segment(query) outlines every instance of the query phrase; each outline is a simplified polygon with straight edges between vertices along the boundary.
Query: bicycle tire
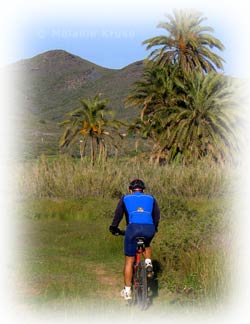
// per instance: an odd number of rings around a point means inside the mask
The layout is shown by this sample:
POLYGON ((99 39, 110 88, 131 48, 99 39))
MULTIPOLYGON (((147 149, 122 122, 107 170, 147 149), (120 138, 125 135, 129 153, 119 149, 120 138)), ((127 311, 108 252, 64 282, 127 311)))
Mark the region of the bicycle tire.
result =
POLYGON ((139 308, 142 310, 146 309, 148 305, 148 296, 147 277, 146 270, 144 261, 140 261, 137 274, 138 285, 137 285, 135 293, 136 293, 136 302, 139 308))

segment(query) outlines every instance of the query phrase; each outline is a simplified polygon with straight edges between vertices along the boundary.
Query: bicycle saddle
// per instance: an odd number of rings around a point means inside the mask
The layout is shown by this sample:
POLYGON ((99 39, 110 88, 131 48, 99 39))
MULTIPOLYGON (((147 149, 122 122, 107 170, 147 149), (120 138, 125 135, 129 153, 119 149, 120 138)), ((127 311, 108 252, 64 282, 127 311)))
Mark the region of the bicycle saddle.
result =
POLYGON ((144 243, 145 241, 145 237, 136 237, 136 242, 139 243, 144 243))
POLYGON ((145 237, 136 237, 137 247, 138 250, 141 250, 141 248, 143 252, 145 248, 145 237))

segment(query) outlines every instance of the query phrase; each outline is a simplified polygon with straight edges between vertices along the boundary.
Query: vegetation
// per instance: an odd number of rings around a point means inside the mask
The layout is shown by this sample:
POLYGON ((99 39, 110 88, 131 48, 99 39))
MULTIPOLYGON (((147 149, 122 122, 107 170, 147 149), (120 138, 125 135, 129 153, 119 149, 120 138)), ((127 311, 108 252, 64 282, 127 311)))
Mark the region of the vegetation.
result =
POLYGON ((148 44, 147 49, 156 48, 148 57, 161 66, 174 65, 179 66, 181 70, 186 71, 193 72, 194 70, 207 73, 216 70, 216 68, 223 69, 223 59, 218 55, 210 50, 214 48, 221 50, 225 49, 224 48, 223 44, 209 33, 214 31, 211 27, 205 26, 206 27, 200 25, 206 18, 197 12, 191 11, 175 10, 173 16, 167 14, 168 21, 160 23, 158 26, 164 29, 169 33, 165 36, 158 36, 145 40, 142 44, 148 44))
POLYGON ((231 168, 218 168, 216 164, 208 160, 198 162, 192 166, 172 165, 167 165, 159 167, 156 165, 149 165, 145 159, 128 159, 118 160, 110 159, 92 166, 89 158, 85 157, 81 162, 74 159, 64 156, 54 159, 49 159, 44 156, 35 162, 26 161, 23 165, 23 169, 19 171, 21 175, 19 188, 20 188, 19 196, 33 199, 42 198, 82 199, 84 197, 106 197, 119 198, 122 194, 127 192, 128 183, 134 178, 139 177, 143 178, 147 185, 147 190, 153 193, 164 203, 165 197, 184 197, 188 199, 192 197, 198 199, 202 198, 207 199, 219 197, 223 197, 230 187, 231 177, 226 177, 231 168))
POLYGON ((99 150, 99 160, 106 159, 107 153, 107 139, 109 139, 109 143, 116 147, 113 137, 109 130, 115 131, 122 124, 117 121, 108 119, 107 116, 112 115, 112 111, 106 109, 107 100, 101 100, 98 95, 93 98, 88 100, 89 99, 80 98, 81 107, 75 109, 67 114, 68 119, 59 124, 66 128, 61 138, 60 143, 61 148, 67 147, 78 140, 81 135, 80 144, 80 154, 82 159, 85 154, 85 150, 89 138, 91 142, 91 163, 94 164, 97 158, 97 154, 99 150))
POLYGON ((199 73, 181 75, 179 70, 160 68, 158 67, 145 70, 144 77, 136 83, 134 88, 127 100, 127 105, 136 105, 141 107, 141 117, 129 128, 136 131, 143 137, 152 139, 154 144, 151 154, 151 160, 155 157, 157 162, 164 158, 169 162, 173 161, 190 162, 208 155, 216 161, 221 162, 232 157, 238 148, 237 143, 239 139, 237 132, 240 115, 234 96, 232 80, 226 78, 220 74, 210 73, 205 76, 199 73))
MULTIPOLYGON (((90 302, 97 304, 102 303, 106 306, 110 303, 111 310, 117 302, 123 308, 122 300, 119 299, 119 292, 123 284, 122 272, 123 264, 122 246, 123 242, 122 238, 112 237, 107 229, 111 220, 111 206, 115 209, 116 199, 112 198, 109 202, 110 206, 100 196, 94 199, 72 200, 55 200, 47 199, 31 201, 23 206, 23 214, 29 219, 29 226, 24 227, 25 243, 22 249, 25 281, 27 289, 23 297, 32 305, 36 302, 40 307, 54 304, 56 309, 62 307, 65 302, 69 305, 75 303, 85 307, 90 302)), ((161 226, 152 244, 154 264, 158 283, 158 294, 159 298, 155 298, 154 304, 163 305, 169 307, 174 303, 182 307, 189 306, 221 305, 230 287, 230 275, 232 259, 227 254, 230 249, 230 236, 225 234, 229 229, 228 223, 229 217, 226 213, 228 206, 223 201, 217 202, 211 199, 209 203, 201 201, 189 203, 182 199, 167 199, 168 207, 163 210, 161 226), (226 244, 226 250, 217 247, 226 244)))
POLYGON ((130 93, 126 101, 128 106, 138 106, 141 110, 140 119, 130 126, 130 130, 135 130, 140 133, 142 137, 150 138, 154 143, 150 158, 158 163, 162 161, 180 163, 192 163, 194 159, 200 159, 207 156, 220 163, 232 158, 238 148, 237 142, 239 141, 238 130, 240 116, 233 89, 232 80, 216 72, 213 63, 217 68, 222 68, 221 58, 208 49, 215 47, 223 50, 223 46, 218 40, 203 32, 212 30, 211 28, 199 26, 203 19, 196 13, 175 12, 174 17, 168 16, 169 22, 159 24, 169 32, 169 36, 162 36, 151 38, 143 43, 149 43, 148 49, 154 46, 160 46, 149 55, 152 59, 148 62, 142 78, 134 84, 134 88, 130 93))
MULTIPOLYGON (((80 161, 64 157, 53 160, 44 157, 36 162, 26 162, 20 186, 25 199, 19 206, 30 226, 25 226, 24 235, 32 240, 32 245, 26 239, 23 249, 25 272, 24 276, 28 286, 36 287, 36 294, 32 297, 28 288, 26 298, 45 306, 54 303, 56 308, 60 308, 65 301, 69 306, 72 302, 86 309, 87 300, 99 303, 105 294, 104 309, 110 301, 123 309, 119 296, 119 291, 122 284, 122 239, 113 237, 108 230, 118 198, 127 191, 128 181, 136 175, 143 177, 147 186, 147 192, 153 193, 157 199, 161 210, 161 224, 153 245, 156 280, 152 289, 156 289, 158 281, 158 299, 154 300, 156 304, 168 306, 175 304, 185 306, 220 304, 229 292, 231 265, 232 261, 227 252, 231 247, 231 207, 230 203, 233 192, 232 184, 234 175, 225 169, 218 168, 215 164, 199 162, 195 167, 169 166, 156 167, 145 162, 135 163, 131 160, 109 161, 92 166, 87 157, 80 161)), ((126 227, 123 220, 121 228, 126 227)))
MULTIPOLYGON (((108 98, 109 102, 107 108, 115 112, 116 119, 124 121, 131 121, 138 113, 138 109, 124 109, 123 101, 131 87, 131 84, 140 77, 143 67, 143 62, 136 62, 121 69, 112 69, 104 68, 65 51, 61 50, 52 50, 31 58, 19 61, 11 66, 5 71, 6 75, 11 74, 13 82, 13 93, 12 97, 17 99, 14 105, 20 107, 16 112, 15 116, 17 131, 20 134, 16 140, 22 149, 21 155, 27 158, 32 158, 40 156, 41 154, 54 155, 59 154, 58 145, 62 132, 58 124, 65 119, 65 115, 79 105, 79 98, 93 98, 97 94, 102 93, 102 98, 108 98), (43 119, 43 123, 39 122, 43 119)), ((72 154, 79 155, 79 144, 76 148, 72 149, 72 154)), ((20 154, 16 153, 16 157, 20 159, 20 154)))

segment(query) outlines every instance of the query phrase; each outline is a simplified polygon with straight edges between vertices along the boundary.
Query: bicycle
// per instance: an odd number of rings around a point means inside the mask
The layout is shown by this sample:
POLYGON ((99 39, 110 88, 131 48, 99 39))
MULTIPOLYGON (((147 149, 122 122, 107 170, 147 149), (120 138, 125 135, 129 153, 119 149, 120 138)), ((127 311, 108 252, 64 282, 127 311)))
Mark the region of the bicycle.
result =
MULTIPOLYGON (((136 237, 137 248, 136 251, 135 259, 133 267, 132 288, 132 300, 129 300, 128 303, 130 305, 134 305, 132 304, 138 305, 141 310, 145 310, 148 306, 148 293, 149 289, 148 284, 148 278, 147 271, 145 265, 144 259, 142 259, 143 252, 145 251, 145 238, 143 237, 136 237)), ((125 235, 125 231, 119 230, 120 231, 118 235, 122 235, 123 236, 125 235)))

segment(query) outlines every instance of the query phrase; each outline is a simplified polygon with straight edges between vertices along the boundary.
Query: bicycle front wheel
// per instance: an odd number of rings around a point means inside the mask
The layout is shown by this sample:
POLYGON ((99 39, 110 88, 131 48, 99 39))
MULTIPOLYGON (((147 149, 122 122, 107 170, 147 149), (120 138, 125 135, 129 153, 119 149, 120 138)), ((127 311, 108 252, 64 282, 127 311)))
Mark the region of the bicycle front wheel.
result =
POLYGON ((148 290, 147 283, 147 276, 146 272, 145 263, 144 261, 140 261, 140 264, 139 264, 137 276, 138 284, 136 288, 135 295, 136 293, 136 301, 138 305, 142 310, 147 308, 148 298, 147 294, 148 290))

